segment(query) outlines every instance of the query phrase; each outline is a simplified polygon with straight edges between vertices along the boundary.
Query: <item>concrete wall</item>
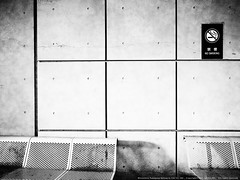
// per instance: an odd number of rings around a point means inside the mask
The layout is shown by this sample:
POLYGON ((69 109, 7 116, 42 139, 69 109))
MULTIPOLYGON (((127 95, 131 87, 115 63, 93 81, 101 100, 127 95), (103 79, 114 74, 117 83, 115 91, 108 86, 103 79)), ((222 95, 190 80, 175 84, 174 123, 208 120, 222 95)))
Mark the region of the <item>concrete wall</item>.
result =
MULTIPOLYGON (((239 35, 240 25, 239 19, 240 15, 238 0, 177 0, 177 7, 175 0, 107 0, 107 4, 102 0, 39 0, 37 9, 38 63, 38 98, 39 136, 115 137, 119 139, 118 144, 117 171, 122 172, 134 172, 141 176, 147 175, 162 176, 176 176, 176 167, 180 176, 192 176, 191 172, 188 167, 185 146, 183 139, 183 135, 239 135, 239 119, 240 65, 238 61, 240 57, 239 35), (201 60, 201 23, 224 22, 224 60, 206 61, 201 60), (107 40, 105 43, 105 19, 107 23, 107 40), (177 22, 174 16, 177 8, 177 22), (107 55, 104 49, 107 42, 107 55)), ((5 93, 1 94, 1 121, 2 134, 33 134, 33 76, 32 1, 15 1, 1 1, 4 6, 9 8, 7 17, 7 8, 1 8, 1 27, 1 43, 5 43, 0 52, 6 58, 0 61, 6 68, 1 68, 1 81, 9 84, 7 91, 1 86, 5 93)))
POLYGON ((0 3, 0 135, 34 135, 34 94, 33 76, 34 72, 33 33, 33 0, 1 0, 0 3))

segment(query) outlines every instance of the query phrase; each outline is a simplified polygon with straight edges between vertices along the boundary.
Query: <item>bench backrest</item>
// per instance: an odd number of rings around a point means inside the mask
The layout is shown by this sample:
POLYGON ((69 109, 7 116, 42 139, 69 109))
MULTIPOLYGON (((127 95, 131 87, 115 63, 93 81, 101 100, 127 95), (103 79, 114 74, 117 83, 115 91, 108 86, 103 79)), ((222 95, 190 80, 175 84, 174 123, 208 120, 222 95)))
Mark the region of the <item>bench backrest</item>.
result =
POLYGON ((46 169, 70 170, 79 171, 100 171, 115 172, 116 168, 116 149, 117 139, 94 139, 72 138, 52 138, 44 137, 20 138, 0 137, 0 165, 16 166, 25 168, 46 169))
POLYGON ((3 166, 7 166, 22 167, 24 164, 28 146, 29 144, 29 139, 31 138, 19 137, 0 137, 0 165, 3 166))
POLYGON ((188 158, 189 168, 218 168, 231 169, 240 168, 240 137, 226 137, 216 136, 212 137, 198 136, 185 136, 184 138, 186 143, 188 158))

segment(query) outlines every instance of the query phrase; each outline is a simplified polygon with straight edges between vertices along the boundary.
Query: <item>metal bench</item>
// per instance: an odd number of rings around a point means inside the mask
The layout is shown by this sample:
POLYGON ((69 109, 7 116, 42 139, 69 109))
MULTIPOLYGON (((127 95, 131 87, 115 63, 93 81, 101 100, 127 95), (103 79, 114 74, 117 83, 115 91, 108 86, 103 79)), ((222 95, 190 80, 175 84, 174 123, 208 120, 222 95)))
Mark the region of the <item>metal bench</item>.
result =
POLYGON ((213 136, 209 137, 203 136, 185 136, 184 139, 186 143, 189 167, 196 176, 201 179, 215 179, 219 178, 232 179, 239 179, 240 175, 240 137, 229 137, 213 136))
POLYGON ((0 179, 39 179, 66 180, 70 179, 73 180, 78 179, 87 180, 91 179, 100 180, 112 180, 115 174, 116 168, 116 149, 117 139, 91 139, 69 138, 60 138, 34 137, 30 138, 8 137, 0 137, 0 164, 3 166, 16 166, 19 168, 9 173, 0 179))

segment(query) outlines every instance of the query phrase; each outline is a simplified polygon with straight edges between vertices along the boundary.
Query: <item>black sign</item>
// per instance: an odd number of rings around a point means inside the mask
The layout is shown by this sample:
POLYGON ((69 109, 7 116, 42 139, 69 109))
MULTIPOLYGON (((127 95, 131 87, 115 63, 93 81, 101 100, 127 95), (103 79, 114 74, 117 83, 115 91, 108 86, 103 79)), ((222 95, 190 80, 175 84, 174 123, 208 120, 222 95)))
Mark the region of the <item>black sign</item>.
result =
POLYGON ((223 23, 219 24, 202 24, 202 59, 223 59, 223 23))

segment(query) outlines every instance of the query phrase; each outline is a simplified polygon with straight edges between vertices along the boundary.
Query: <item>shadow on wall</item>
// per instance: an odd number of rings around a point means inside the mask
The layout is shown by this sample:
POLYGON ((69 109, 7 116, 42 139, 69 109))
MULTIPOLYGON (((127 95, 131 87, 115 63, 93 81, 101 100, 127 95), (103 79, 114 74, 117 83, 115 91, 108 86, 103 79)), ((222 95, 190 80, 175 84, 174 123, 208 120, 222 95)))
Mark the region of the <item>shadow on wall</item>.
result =
POLYGON ((117 170, 118 174, 125 173, 133 174, 136 176, 143 177, 171 177, 175 176, 175 164, 172 158, 170 158, 165 150, 160 146, 152 143, 141 141, 118 141, 117 154, 117 170))

